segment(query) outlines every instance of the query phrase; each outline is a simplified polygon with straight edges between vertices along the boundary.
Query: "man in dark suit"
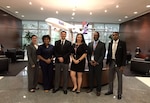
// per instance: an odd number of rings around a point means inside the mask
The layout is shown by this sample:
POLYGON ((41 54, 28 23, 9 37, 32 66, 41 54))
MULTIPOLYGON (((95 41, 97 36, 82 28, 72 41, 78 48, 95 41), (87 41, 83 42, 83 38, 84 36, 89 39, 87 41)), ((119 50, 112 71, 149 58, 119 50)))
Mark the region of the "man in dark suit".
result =
POLYGON ((107 62, 106 60, 107 68, 109 64, 109 89, 107 93, 104 94, 107 95, 113 94, 113 84, 115 73, 116 72, 117 72, 118 82, 118 94, 117 98, 120 99, 122 98, 122 75, 123 69, 126 64, 126 44, 125 42, 120 40, 119 37, 119 33, 117 32, 113 32, 112 36, 113 40, 109 44, 107 58, 107 62))
POLYGON ((96 92, 97 90, 96 95, 99 96, 100 96, 101 90, 101 82, 102 72, 103 64, 103 60, 105 56, 105 50, 106 52, 105 44, 99 40, 100 34, 99 36, 99 32, 94 32, 94 41, 90 43, 89 42, 88 49, 88 57, 87 55, 88 59, 89 73, 89 85, 90 89, 87 92, 87 93, 92 92, 94 83, 94 77, 96 77, 96 81, 97 87, 96 92))
POLYGON ((61 39, 55 42, 54 52, 55 54, 56 59, 55 60, 55 79, 53 93, 55 93, 59 90, 60 78, 61 69, 63 69, 63 88, 64 94, 67 94, 67 90, 68 78, 68 71, 70 60, 70 56, 72 48, 71 43, 71 42, 65 39, 66 37, 66 32, 64 31, 62 31, 60 35, 61 37, 61 39))

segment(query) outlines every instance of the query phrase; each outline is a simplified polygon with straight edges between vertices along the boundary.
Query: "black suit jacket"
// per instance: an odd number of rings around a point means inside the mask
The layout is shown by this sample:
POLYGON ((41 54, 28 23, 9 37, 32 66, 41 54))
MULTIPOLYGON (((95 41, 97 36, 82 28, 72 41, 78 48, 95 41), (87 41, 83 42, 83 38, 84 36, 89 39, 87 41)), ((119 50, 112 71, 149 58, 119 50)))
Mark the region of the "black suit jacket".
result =
MULTIPOLYGON (((126 43, 123 41, 119 40, 116 52, 115 56, 116 60, 117 67, 125 66, 126 64, 126 43)), ((107 57, 106 64, 110 64, 112 60, 112 46, 113 42, 112 40, 110 44, 109 42, 108 52, 107 57)))
POLYGON ((62 48, 61 41, 62 40, 59 40, 55 42, 54 51, 55 57, 56 57, 55 61, 56 63, 60 63, 58 59, 58 57, 63 57, 64 58, 64 62, 62 63, 69 64, 70 62, 70 55, 72 50, 72 46, 70 41, 67 40, 66 39, 64 44, 62 48))
MULTIPOLYGON (((104 60, 106 50, 105 45, 103 42, 99 41, 95 49, 94 54, 94 60, 100 64, 101 66, 103 63, 103 58, 104 60)), ((88 44, 88 56, 87 57, 89 63, 91 60, 91 58, 93 50, 93 43, 95 42, 92 42, 88 44)))

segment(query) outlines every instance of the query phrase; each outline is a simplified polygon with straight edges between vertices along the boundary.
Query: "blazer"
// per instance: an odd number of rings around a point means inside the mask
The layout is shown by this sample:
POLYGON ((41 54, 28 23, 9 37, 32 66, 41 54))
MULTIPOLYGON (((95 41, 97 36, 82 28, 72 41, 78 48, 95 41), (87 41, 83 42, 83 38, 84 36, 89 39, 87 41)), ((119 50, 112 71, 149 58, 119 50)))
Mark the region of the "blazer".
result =
POLYGON ((37 63, 37 56, 36 51, 37 51, 33 44, 31 42, 31 44, 27 46, 27 50, 28 62, 29 66, 36 65, 37 63))
POLYGON ((56 58, 55 61, 55 63, 60 63, 58 59, 58 57, 63 57, 64 58, 64 62, 62 63, 69 64, 70 62, 70 55, 72 50, 72 46, 70 41, 67 40, 66 39, 64 44, 62 48, 61 41, 62 40, 59 40, 55 42, 54 50, 54 54, 56 58))
MULTIPOLYGON (((115 59, 117 67, 125 66, 126 64, 126 43, 123 41, 119 40, 116 52, 115 56, 116 60, 115 59)), ((109 44, 107 57, 106 64, 110 64, 112 61, 112 46, 113 42, 112 40, 109 44)))
MULTIPOLYGON (((95 49, 94 54, 94 60, 100 64, 103 64, 103 58, 104 60, 106 50, 105 45, 103 42, 99 41, 95 49)), ((93 43, 95 42, 92 42, 88 44, 88 56, 87 57, 89 63, 91 60, 91 58, 93 50, 93 43)))

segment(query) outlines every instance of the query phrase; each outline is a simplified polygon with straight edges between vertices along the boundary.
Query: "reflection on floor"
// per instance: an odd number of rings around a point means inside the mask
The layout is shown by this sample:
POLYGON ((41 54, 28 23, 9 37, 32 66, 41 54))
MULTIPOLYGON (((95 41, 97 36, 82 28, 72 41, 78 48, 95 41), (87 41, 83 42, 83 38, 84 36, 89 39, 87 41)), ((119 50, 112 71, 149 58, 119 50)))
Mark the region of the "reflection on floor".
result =
POLYGON ((145 84, 150 87, 150 77, 136 77, 136 78, 145 84))
MULTIPOLYGON (((78 94, 71 92, 68 89, 68 94, 66 95, 65 96, 61 90, 54 94, 50 91, 49 93, 44 93, 44 92, 41 85, 39 85, 40 89, 34 93, 32 93, 28 92, 27 87, 27 69, 26 67, 23 71, 16 76, 0 77, 2 78, 0 81, 0 103, 121 103, 149 103, 150 101, 150 97, 149 99, 150 93, 150 87, 146 85, 144 84, 146 83, 141 82, 142 79, 139 80, 139 78, 123 76, 123 98, 120 100, 119 101, 116 97, 117 93, 117 79, 115 80, 114 87, 114 94, 109 96, 105 96, 104 93, 107 92, 108 85, 103 86, 102 89, 101 96, 99 97, 97 97, 94 90, 92 93, 86 93, 86 89, 84 88, 83 87, 80 94, 78 94)), ((145 79, 149 80, 149 76, 145 79)))

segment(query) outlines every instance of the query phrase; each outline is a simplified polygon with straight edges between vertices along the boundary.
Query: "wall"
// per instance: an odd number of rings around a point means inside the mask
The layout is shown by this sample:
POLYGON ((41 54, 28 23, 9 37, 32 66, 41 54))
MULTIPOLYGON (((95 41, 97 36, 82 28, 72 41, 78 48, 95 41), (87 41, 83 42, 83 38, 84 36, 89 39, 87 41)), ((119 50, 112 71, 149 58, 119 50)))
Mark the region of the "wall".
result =
POLYGON ((121 35, 123 35, 127 44, 127 50, 131 51, 132 54, 136 53, 134 52, 137 45, 138 46, 140 47, 143 54, 147 54, 150 52, 148 52, 150 49, 150 13, 148 13, 144 15, 134 19, 121 24, 120 25, 120 31, 121 35))
POLYGON ((7 13, 1 10, 0 11, 0 43, 4 46, 4 50, 6 50, 8 48, 21 48, 21 40, 22 28, 22 24, 21 20, 11 15, 10 15, 7 13))

